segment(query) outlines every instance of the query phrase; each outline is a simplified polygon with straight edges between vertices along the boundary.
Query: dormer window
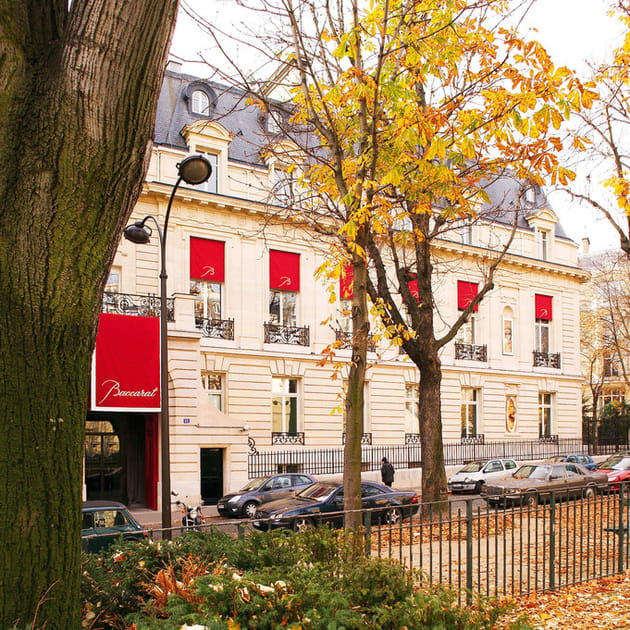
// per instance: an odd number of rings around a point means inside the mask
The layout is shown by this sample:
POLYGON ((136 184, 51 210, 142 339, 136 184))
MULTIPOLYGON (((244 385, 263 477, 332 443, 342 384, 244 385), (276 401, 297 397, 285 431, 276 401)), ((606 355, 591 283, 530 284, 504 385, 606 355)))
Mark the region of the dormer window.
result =
POLYGON ((536 201, 536 190, 534 186, 528 186, 525 190, 525 200, 529 203, 534 204, 536 201))
POLYGON ((548 260, 549 252, 549 232, 546 230, 542 230, 540 229, 536 231, 538 248, 538 258, 541 260, 548 260))
POLYGON ((194 113, 204 115, 209 115, 210 111, 210 100, 208 95, 204 91, 200 90, 196 90, 192 92, 191 101, 191 111, 194 113))

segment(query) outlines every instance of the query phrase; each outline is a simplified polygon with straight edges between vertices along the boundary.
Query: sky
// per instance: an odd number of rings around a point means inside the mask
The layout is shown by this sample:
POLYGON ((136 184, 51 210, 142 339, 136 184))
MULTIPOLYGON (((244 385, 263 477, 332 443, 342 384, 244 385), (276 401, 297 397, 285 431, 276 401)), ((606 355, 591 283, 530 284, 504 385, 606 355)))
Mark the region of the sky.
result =
MULTIPOLYGON (((609 0, 532 0, 530 11, 520 30, 542 43, 550 54, 556 65, 567 65, 585 76, 587 72, 586 61, 601 62, 608 58, 612 49, 621 42, 622 28, 618 21, 607 15, 609 0)), ((552 207, 560 217, 564 229, 573 240, 579 243, 588 235, 592 251, 618 246, 618 238, 605 221, 591 211, 581 208, 577 213, 565 194, 547 190, 548 198, 552 207)), ((182 68, 184 72, 203 77, 209 75, 208 67, 199 61, 201 52, 207 59, 218 57, 207 35, 181 10, 171 48, 172 57, 184 62, 182 68)), ((247 22, 249 15, 232 0, 183 0, 183 4, 189 6, 211 23, 247 22)), ((256 63, 249 58, 241 55, 243 65, 256 63)), ((235 59, 239 51, 234 52, 235 59)))

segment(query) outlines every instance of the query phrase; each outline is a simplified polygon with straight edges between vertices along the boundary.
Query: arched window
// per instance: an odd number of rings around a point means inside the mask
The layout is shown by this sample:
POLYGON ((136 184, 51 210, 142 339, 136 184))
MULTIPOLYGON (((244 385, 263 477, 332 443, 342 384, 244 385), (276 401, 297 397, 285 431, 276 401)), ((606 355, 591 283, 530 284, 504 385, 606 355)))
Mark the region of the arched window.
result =
POLYGON ((208 95, 204 91, 200 90, 194 90, 191 97, 191 111, 198 114, 207 115, 210 113, 210 100, 208 95))

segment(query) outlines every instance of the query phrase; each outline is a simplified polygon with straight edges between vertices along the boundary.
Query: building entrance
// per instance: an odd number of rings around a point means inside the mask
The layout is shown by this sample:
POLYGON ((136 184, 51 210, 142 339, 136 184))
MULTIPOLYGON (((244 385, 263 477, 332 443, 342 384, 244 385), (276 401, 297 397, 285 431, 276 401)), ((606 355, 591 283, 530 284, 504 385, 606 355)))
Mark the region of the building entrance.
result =
POLYGON ((145 417, 141 414, 107 413, 91 412, 86 421, 85 452, 85 479, 87 500, 101 499, 119 501, 129 505, 144 505, 146 501, 145 494, 145 417))
POLYGON ((201 448, 201 460, 200 465, 201 477, 200 481, 201 491, 201 497, 204 505, 216 505, 220 497, 224 495, 223 486, 223 454, 224 450, 219 448, 201 448))

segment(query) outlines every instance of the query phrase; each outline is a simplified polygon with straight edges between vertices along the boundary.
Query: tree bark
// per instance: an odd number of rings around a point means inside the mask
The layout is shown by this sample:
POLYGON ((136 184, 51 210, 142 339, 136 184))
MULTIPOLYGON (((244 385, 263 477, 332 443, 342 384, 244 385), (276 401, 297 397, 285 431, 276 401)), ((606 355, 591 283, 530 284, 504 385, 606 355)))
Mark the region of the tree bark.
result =
POLYGON ((5 424, 0 434, 0 486, 4 504, 0 516, 0 627, 11 627, 15 621, 53 630, 80 627, 80 524, 84 425, 87 408, 90 365, 103 287, 123 228, 136 202, 147 167, 157 101, 177 8, 177 0, 75 0, 68 11, 66 0, 15 3, 4 1, 0 19, 0 190, 3 203, 0 209, 0 416, 5 424))

